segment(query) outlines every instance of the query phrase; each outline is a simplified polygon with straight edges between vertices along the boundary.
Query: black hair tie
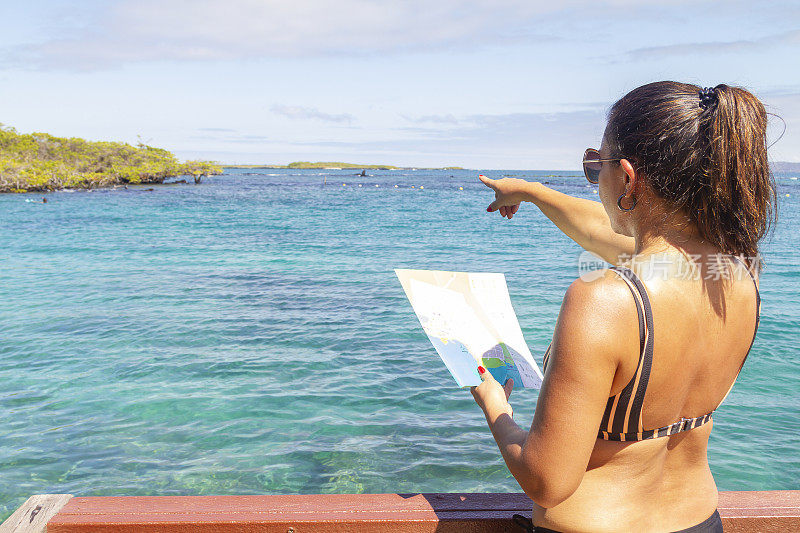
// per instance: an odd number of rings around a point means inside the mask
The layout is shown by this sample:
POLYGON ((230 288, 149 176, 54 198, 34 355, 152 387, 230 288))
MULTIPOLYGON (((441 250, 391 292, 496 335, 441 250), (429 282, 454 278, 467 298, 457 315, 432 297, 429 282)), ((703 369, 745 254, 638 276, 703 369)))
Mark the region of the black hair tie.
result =
POLYGON ((715 89, 712 87, 707 87, 700 90, 698 94, 700 99, 699 107, 705 110, 714 105, 718 103, 718 98, 715 89))

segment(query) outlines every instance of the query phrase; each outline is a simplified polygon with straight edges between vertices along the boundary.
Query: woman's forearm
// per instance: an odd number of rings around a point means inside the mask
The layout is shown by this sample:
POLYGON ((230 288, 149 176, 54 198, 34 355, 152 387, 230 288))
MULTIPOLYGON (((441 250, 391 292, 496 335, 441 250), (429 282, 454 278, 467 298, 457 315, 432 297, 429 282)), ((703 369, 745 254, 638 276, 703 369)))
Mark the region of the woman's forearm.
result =
POLYGON ((616 233, 611 227, 610 221, 601 202, 574 197, 552 189, 538 182, 528 182, 526 189, 526 201, 533 203, 564 233, 585 249, 598 255, 611 264, 619 264, 621 259, 634 253, 634 238, 616 233))
POLYGON ((530 470, 526 464, 522 453, 524 444, 528 436, 528 432, 519 427, 508 413, 496 413, 486 412, 487 422, 504 460, 509 470, 526 493, 530 490, 522 484, 531 482, 530 470))

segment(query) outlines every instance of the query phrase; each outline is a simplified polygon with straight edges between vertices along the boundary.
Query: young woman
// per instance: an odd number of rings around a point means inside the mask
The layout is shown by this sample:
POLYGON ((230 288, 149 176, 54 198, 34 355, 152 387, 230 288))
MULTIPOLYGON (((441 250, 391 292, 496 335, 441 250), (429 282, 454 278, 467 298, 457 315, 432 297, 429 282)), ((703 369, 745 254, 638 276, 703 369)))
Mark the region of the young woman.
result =
POLYGON ((600 203, 568 196, 536 183, 512 178, 480 180, 496 193, 487 210, 511 219, 523 201, 532 202, 567 235, 614 266, 590 279, 577 279, 567 288, 551 344, 545 355, 544 380, 529 432, 515 425, 508 400, 514 382, 500 383, 479 367, 483 382, 472 390, 511 473, 534 503, 532 522, 535 531, 586 532, 676 531, 721 532, 717 489, 707 461, 707 444, 713 424, 711 415, 731 389, 752 344, 760 315, 758 243, 774 219, 775 188, 766 157, 766 112, 760 101, 744 89, 722 85, 706 89, 678 82, 656 82, 632 90, 612 107, 600 150, 586 150, 583 163, 587 180, 598 185, 600 203))

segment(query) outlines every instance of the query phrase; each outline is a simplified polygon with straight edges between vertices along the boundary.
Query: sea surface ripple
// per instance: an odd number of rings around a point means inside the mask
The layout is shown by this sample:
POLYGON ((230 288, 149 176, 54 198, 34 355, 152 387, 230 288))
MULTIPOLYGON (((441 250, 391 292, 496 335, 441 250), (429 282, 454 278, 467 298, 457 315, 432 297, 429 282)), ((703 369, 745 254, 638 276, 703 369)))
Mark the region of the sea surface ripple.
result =
MULTIPOLYGON (((458 389, 420 327, 392 269, 401 268, 504 272, 525 338, 538 361, 550 339, 563 294, 577 274, 578 248, 529 203, 510 222, 484 210, 493 197, 472 171, 432 170, 371 171, 365 178, 347 170, 237 170, 193 184, 47 194, 48 204, 33 203, 41 194, 1 195, 0 372, 0 519, 4 519, 30 495, 44 493, 87 495, 167 495, 521 491, 505 466, 470 391, 458 389)), ((780 222, 763 247, 767 265, 762 278, 763 315, 755 345, 732 393, 717 412, 709 450, 710 463, 720 490, 796 489, 800 471, 800 340, 799 183, 795 175, 779 175, 780 222)), ((579 172, 493 171, 491 177, 509 175, 547 182, 554 188, 580 197, 598 198, 579 172)), ((538 393, 522 389, 511 396, 519 425, 529 427, 538 393)))

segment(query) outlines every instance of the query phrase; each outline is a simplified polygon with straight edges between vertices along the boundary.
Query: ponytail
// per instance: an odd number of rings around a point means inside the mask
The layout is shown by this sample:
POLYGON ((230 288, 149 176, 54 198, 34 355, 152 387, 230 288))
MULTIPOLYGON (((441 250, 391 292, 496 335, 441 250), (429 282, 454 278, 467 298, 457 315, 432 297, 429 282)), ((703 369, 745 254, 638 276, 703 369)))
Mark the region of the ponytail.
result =
POLYGON ((633 90, 617 102, 610 111, 606 139, 616 157, 628 159, 643 176, 657 195, 684 210, 697 226, 704 239, 725 253, 744 256, 750 269, 759 270, 758 244, 776 218, 776 197, 775 184, 768 165, 766 142, 767 115, 763 104, 747 90, 722 84, 712 88, 701 89, 695 85, 666 81, 648 84, 633 90))

